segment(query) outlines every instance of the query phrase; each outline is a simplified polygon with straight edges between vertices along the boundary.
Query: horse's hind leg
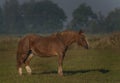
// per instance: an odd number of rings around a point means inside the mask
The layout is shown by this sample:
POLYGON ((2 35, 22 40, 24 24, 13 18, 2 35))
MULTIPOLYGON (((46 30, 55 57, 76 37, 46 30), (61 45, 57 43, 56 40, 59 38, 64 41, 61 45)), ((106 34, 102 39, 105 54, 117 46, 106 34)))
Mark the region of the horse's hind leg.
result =
POLYGON ((25 64, 25 67, 28 73, 30 74, 31 72, 31 70, 29 66, 29 63, 32 57, 32 55, 30 53, 29 55, 25 53, 24 54, 18 55, 17 56, 17 64, 18 72, 21 77, 22 73, 22 65, 25 64))
POLYGON ((21 77, 22 74, 22 68, 24 57, 27 55, 23 54, 21 56, 17 56, 17 66, 18 72, 21 77))
POLYGON ((31 74, 32 72, 32 71, 29 65, 31 60, 33 56, 32 52, 31 55, 30 53, 25 62, 25 68, 28 74, 31 74))
POLYGON ((22 65, 21 63, 18 67, 18 72, 21 77, 22 74, 22 65))

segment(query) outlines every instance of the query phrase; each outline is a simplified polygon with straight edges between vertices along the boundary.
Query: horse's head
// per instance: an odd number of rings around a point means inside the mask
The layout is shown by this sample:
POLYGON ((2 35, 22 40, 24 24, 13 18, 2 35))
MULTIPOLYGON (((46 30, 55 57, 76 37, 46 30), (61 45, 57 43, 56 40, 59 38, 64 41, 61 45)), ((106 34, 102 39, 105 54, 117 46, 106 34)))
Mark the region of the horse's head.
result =
POLYGON ((81 29, 78 33, 77 40, 78 45, 79 45, 87 49, 89 48, 89 45, 86 37, 83 31, 81 29))

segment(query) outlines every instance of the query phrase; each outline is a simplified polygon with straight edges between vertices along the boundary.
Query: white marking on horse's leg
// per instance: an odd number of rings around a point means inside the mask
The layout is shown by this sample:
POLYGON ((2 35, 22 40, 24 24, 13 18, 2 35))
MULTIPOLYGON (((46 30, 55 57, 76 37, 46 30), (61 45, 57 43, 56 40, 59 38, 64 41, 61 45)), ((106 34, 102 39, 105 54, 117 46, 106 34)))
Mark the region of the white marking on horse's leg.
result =
POLYGON ((59 66, 58 69, 58 74, 61 76, 63 76, 63 73, 62 66, 59 66))
POLYGON ((27 60, 30 61, 28 60, 32 60, 31 59, 34 55, 31 53, 28 58, 27 60))
POLYGON ((25 65, 25 68, 28 74, 31 74, 32 72, 31 68, 29 68, 31 67, 27 65, 26 67, 25 65))
POLYGON ((22 73, 22 68, 20 67, 19 66, 18 71, 18 72, 21 77, 22 73))

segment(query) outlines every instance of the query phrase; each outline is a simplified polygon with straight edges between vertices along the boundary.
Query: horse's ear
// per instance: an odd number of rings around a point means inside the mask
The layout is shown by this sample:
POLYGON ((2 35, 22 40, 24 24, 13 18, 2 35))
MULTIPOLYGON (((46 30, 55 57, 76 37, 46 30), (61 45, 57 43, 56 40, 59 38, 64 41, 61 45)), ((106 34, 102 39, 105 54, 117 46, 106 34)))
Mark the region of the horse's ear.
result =
POLYGON ((85 33, 83 31, 83 30, 79 30, 79 34, 85 33))

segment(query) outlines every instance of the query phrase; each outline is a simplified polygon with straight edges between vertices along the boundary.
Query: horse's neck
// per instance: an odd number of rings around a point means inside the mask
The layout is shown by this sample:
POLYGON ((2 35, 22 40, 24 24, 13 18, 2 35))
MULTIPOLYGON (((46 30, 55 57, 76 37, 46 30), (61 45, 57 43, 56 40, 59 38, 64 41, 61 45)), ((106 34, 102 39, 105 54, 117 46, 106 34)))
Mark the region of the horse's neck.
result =
POLYGON ((66 34, 68 33, 63 33, 62 36, 62 40, 65 46, 69 46, 70 45, 76 41, 75 37, 75 33, 70 33, 66 34))

